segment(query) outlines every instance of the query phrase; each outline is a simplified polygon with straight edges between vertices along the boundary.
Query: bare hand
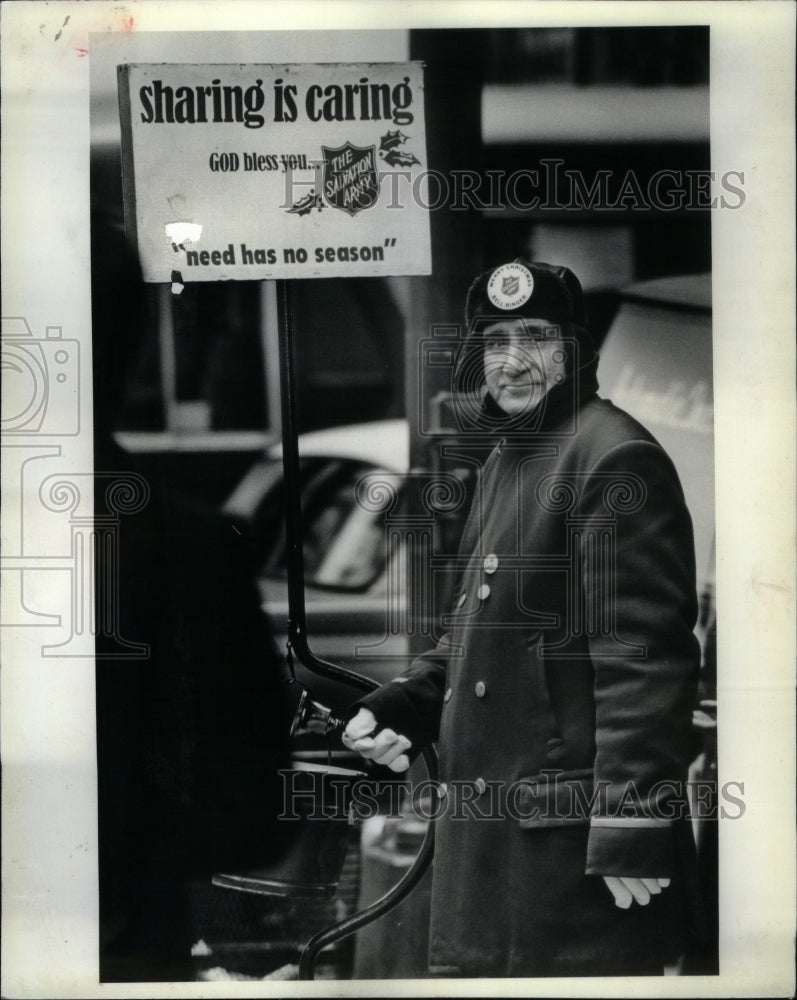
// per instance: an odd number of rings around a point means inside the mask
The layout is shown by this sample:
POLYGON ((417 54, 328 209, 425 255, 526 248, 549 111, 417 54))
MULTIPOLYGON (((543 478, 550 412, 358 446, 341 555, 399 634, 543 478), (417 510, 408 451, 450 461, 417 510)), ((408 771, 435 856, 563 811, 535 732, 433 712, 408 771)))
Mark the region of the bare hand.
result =
POLYGON ((404 736, 397 734, 391 729, 384 729, 372 736, 377 727, 377 720, 369 709, 361 707, 358 712, 348 723, 341 738, 345 746, 358 752, 365 758, 387 766, 397 772, 405 771, 411 766, 406 752, 411 746, 411 741, 404 736))
POLYGON ((612 893, 616 906, 623 909, 628 909, 635 901, 640 905, 648 905, 651 896, 660 894, 670 883, 670 878, 648 878, 604 876, 604 881, 612 893))

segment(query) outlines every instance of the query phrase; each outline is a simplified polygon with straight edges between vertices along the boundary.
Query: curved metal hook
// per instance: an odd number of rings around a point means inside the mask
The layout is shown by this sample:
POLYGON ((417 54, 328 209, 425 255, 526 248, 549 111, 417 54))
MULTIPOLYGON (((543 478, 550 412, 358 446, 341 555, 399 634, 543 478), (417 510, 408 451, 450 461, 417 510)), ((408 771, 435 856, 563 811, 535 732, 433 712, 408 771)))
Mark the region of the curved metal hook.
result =
MULTIPOLYGON (((353 933, 384 915, 404 900, 420 881, 432 862, 434 849, 434 821, 430 820, 418 854, 413 863, 398 882, 379 899, 363 910, 317 933, 306 945, 300 957, 298 979, 303 981, 314 980, 316 959, 322 950, 353 933)), ((431 746, 422 752, 430 780, 437 780, 437 753, 431 746)))

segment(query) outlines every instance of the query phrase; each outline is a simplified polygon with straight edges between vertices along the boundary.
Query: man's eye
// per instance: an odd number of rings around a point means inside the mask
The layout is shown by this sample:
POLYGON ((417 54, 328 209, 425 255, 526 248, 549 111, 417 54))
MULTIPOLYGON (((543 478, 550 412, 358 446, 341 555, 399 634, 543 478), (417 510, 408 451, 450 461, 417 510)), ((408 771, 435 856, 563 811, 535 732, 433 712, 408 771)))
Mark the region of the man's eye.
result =
POLYGON ((505 347, 508 341, 506 337, 495 336, 487 339, 486 344, 487 349, 493 350, 505 347))

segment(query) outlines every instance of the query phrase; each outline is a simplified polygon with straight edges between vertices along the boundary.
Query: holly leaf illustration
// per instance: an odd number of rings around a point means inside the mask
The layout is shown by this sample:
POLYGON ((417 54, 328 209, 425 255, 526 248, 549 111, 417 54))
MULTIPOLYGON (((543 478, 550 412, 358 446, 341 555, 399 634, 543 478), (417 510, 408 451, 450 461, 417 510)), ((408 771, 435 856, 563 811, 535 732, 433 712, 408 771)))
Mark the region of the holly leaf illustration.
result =
POLYGON ((320 195, 311 192, 285 211, 291 214, 297 214, 301 216, 309 214, 316 207, 320 212, 324 206, 320 195))
POLYGON ((399 166, 408 167, 421 162, 415 155, 410 152, 406 152, 396 149, 390 149, 384 156, 385 162, 392 166, 399 166))
POLYGON ((393 149, 407 141, 409 137, 398 129, 393 131, 389 131, 380 138, 380 151, 393 149))

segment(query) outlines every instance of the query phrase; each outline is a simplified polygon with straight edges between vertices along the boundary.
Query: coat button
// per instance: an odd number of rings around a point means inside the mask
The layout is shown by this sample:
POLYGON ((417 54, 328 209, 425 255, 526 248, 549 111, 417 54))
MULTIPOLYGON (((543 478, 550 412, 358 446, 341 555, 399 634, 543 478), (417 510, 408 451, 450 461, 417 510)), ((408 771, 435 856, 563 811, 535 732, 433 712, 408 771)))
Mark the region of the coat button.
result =
POLYGON ((483 583, 478 589, 477 594, 478 598, 482 601, 486 600, 489 596, 491 591, 489 585, 483 583))
POLYGON ((494 553, 490 553, 485 558, 483 564, 484 569, 487 574, 493 574, 497 570, 499 563, 498 556, 494 553))
POLYGON ((486 686, 484 682, 480 680, 475 685, 474 689, 475 693, 478 698, 483 698, 486 693, 486 686))
POLYGON ((445 691, 444 698, 444 702, 447 703, 450 699, 452 695, 452 690, 450 687, 445 691))
POLYGON ((465 602, 467 596, 466 591, 460 594, 456 604, 456 606, 459 610, 465 602))
POLYGON ((476 778, 475 786, 477 791, 479 795, 483 795, 487 788, 486 781, 482 777, 476 778))

